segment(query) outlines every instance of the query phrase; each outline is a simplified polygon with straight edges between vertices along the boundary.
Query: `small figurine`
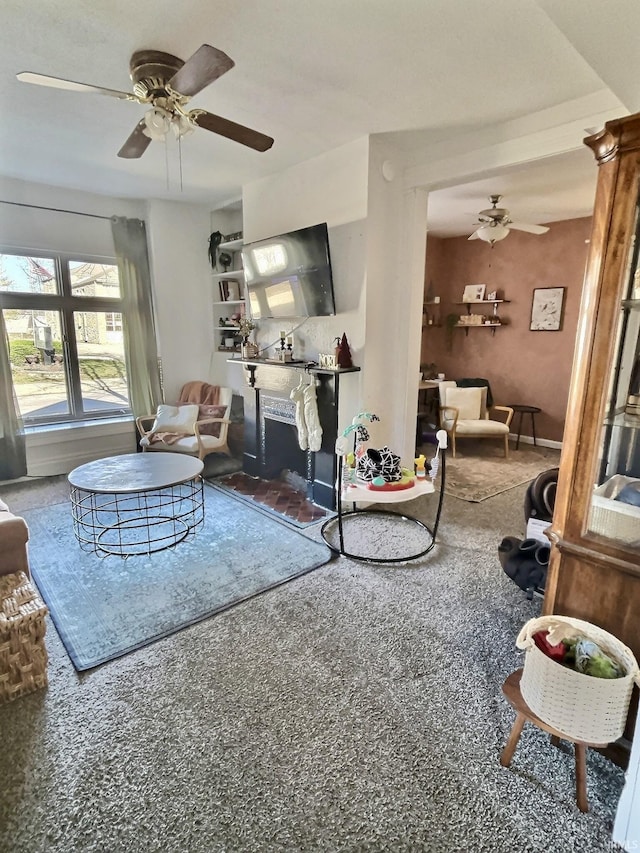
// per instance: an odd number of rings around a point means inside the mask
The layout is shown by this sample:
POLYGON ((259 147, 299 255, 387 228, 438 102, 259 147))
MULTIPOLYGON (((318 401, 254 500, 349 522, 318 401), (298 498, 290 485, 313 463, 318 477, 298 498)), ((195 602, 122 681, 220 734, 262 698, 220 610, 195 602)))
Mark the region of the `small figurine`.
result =
POLYGON ((352 356, 346 335, 346 333, 343 333, 339 346, 337 348, 337 352, 338 366, 342 368, 349 368, 353 366, 352 356))
POLYGON ((420 456, 414 459, 416 467, 416 479, 426 479, 426 472, 425 468, 426 458, 424 454, 420 454, 420 456))

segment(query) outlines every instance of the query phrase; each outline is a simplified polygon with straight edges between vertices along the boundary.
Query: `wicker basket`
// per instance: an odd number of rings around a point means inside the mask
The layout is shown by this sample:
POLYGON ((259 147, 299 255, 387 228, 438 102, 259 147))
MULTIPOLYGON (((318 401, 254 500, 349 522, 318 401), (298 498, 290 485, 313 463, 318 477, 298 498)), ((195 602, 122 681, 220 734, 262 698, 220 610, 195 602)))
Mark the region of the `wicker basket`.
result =
POLYGON ((626 544, 640 545, 640 507, 620 502, 615 499, 620 492, 626 485, 639 482, 638 478, 634 478, 616 474, 593 491, 592 506, 589 522, 589 529, 598 534, 615 539, 626 544))
POLYGON ((47 686, 47 667, 48 657, 44 642, 46 627, 45 616, 49 612, 33 586, 23 571, 0 577, 0 703, 8 702, 21 696, 47 686))
POLYGON ((524 666, 520 687, 523 698, 531 710, 543 721, 574 740, 579 740, 594 744, 606 744, 618 739, 624 731, 634 682, 640 685, 640 673, 634 654, 614 636, 591 623, 563 616, 551 615, 532 619, 524 625, 516 641, 518 647, 526 650, 524 666), (535 644, 533 636, 537 631, 551 630, 559 626, 575 629, 583 636, 593 641, 623 666, 627 674, 617 679, 604 679, 577 672, 553 660, 542 652, 535 644))

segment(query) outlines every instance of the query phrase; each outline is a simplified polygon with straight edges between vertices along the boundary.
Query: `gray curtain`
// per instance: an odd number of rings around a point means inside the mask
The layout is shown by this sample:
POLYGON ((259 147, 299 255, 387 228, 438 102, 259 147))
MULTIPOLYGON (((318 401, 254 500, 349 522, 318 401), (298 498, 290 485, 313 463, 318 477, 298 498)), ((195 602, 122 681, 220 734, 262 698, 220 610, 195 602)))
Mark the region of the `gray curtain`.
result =
POLYGON ((27 474, 25 442, 22 423, 14 391, 9 354, 8 336, 2 311, 0 308, 0 480, 16 479, 27 474))
POLYGON ((155 413, 157 406, 162 400, 162 395, 154 320, 150 274, 145 223, 140 220, 113 216, 112 221, 112 230, 124 305, 123 330, 125 341, 126 362, 132 410, 136 417, 155 413))

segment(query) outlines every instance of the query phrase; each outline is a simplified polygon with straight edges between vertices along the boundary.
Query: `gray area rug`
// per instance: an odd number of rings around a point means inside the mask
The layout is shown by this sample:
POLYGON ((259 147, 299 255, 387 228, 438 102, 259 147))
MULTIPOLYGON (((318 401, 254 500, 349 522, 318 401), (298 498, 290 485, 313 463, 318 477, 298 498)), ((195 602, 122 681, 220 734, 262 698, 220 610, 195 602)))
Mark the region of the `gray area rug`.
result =
POLYGON ((77 670, 85 670, 129 652, 318 567, 332 557, 329 550, 205 484, 205 515, 203 527, 173 548, 146 555, 131 556, 124 560, 118 556, 101 557, 82 551, 74 538, 70 503, 63 503, 25 511, 25 516, 31 532, 30 559, 32 575, 49 608, 54 623, 77 670), (247 541, 260 542, 260 547, 247 551, 247 541))
POLYGON ((489 441, 460 441, 455 459, 449 454, 447 458, 447 479, 445 493, 454 497, 473 502, 480 502, 522 484, 529 482, 542 472, 559 465, 560 454, 559 450, 522 444, 518 450, 510 448, 509 457, 505 460, 502 448, 489 441))
MULTIPOLYGON (((574 759, 569 749, 555 749, 543 733, 527 724, 510 769, 500 767, 499 758, 515 717, 501 692, 502 681, 523 662, 514 642, 521 625, 540 611, 540 600, 529 602, 500 569, 496 549, 503 535, 524 536, 523 486, 477 504, 446 497, 437 546, 424 561, 393 567, 362 564, 339 558, 304 576, 89 672, 76 673, 51 623, 48 629, 49 689, 0 707, 0 850, 9 853, 108 853, 221 853, 227 851, 390 851, 534 853, 612 852, 611 830, 624 773, 595 751, 588 750, 587 767, 590 813, 580 814, 575 803, 574 759)), ((37 505, 37 485, 1 490, 12 509, 37 505)), ((433 516, 435 495, 396 506, 429 521, 433 516)), ((259 552, 261 543, 246 532, 241 538, 247 561, 259 552)), ((307 536, 319 537, 317 528, 307 528, 307 536)))

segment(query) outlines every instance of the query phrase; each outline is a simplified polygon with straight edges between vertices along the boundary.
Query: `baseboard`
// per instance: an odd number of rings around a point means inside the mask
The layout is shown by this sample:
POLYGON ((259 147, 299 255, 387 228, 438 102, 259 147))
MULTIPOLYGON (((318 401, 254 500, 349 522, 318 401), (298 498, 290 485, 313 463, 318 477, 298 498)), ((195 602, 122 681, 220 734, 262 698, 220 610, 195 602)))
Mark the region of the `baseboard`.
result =
MULTIPOLYGON (((562 450, 562 442, 553 440, 536 437, 536 441, 535 444, 538 446, 562 450)), ((519 440, 520 444, 526 444, 533 445, 534 441, 532 436, 521 435, 519 440)), ((517 441, 517 434, 510 434, 509 439, 515 442, 517 441)))

